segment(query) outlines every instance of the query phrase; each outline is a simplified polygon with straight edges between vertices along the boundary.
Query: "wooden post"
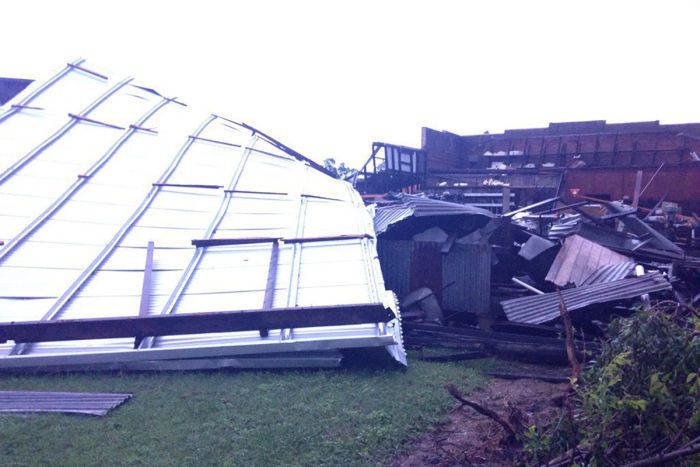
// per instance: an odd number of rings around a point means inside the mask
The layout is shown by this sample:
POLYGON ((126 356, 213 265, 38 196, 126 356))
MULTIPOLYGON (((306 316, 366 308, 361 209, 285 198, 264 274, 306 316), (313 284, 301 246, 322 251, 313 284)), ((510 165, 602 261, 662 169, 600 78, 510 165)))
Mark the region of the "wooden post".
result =
POLYGON ((502 190, 503 188, 502 209, 502 214, 507 214, 510 210, 510 186, 508 185, 503 185, 502 190))
POLYGON ((641 187, 643 174, 643 170, 637 170, 636 177, 633 198, 632 203, 632 207, 637 208, 639 203, 639 200, 641 192, 641 187))

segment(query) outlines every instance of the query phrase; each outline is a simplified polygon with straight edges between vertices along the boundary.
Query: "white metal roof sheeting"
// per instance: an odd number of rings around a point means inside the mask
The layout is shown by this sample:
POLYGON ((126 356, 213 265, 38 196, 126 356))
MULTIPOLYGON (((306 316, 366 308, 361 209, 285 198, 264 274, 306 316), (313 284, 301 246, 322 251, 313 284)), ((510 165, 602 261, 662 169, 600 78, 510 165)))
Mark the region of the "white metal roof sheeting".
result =
MULTIPOLYGON (((194 248, 193 239, 347 237, 335 240, 280 244, 273 307, 285 307, 384 303, 395 308, 392 294, 385 290, 377 257, 372 220, 352 186, 318 171, 296 153, 288 153, 251 128, 217 116, 198 113, 178 102, 141 88, 130 79, 104 79, 83 70, 87 65, 80 59, 43 82, 36 81, 0 109, 0 239, 6 244, 0 247, 0 322, 139 316, 147 245, 154 241, 152 287, 147 312, 151 314, 247 310, 263 307, 271 256, 272 242, 194 248)), ((389 323, 271 331, 264 339, 256 331, 185 336, 161 336, 135 350, 133 338, 38 343, 15 347, 12 342, 0 346, 0 367, 123 364, 163 359, 202 358, 385 345, 398 360, 405 362, 398 319, 389 323)))

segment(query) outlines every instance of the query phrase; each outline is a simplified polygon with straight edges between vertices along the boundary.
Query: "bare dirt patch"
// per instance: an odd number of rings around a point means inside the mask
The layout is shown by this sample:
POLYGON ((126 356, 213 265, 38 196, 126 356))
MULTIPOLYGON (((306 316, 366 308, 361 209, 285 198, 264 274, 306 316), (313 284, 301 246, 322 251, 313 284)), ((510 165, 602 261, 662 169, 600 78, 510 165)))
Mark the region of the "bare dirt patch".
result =
MULTIPOLYGON (((392 465, 396 467, 474 465, 505 466, 513 465, 512 453, 504 441, 505 435, 503 428, 492 420, 467 407, 452 410, 447 422, 437 427, 431 432, 409 444, 408 451, 395 459, 392 465)), ((495 411, 507 419, 510 413, 509 405, 516 408, 522 413, 525 426, 546 424, 557 417, 561 410, 555 401, 564 393, 567 384, 554 384, 534 379, 506 380, 492 377, 483 389, 468 394, 467 398, 495 411)), ((519 365, 498 369, 504 371, 565 376, 567 371, 532 365, 519 365)))

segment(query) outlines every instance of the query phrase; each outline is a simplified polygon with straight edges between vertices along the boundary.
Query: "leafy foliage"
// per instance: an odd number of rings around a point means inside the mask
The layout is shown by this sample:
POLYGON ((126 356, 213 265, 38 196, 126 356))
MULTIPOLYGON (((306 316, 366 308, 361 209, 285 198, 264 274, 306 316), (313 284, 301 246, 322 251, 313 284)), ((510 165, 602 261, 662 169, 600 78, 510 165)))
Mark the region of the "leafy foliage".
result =
POLYGON ((353 174, 356 170, 346 166, 344 162, 340 162, 339 166, 334 158, 325 158, 323 164, 325 170, 326 170, 337 178, 344 179, 348 176, 353 174))
POLYGON ((700 435, 700 339, 698 332, 700 321, 695 314, 678 317, 656 310, 647 312, 639 312, 629 318, 614 320, 609 329, 609 338, 598 358, 582 376, 572 398, 573 411, 547 430, 533 428, 525 435, 530 461, 538 463, 571 450, 584 453, 580 458, 592 465, 606 465, 623 460, 628 462, 679 447, 700 435))

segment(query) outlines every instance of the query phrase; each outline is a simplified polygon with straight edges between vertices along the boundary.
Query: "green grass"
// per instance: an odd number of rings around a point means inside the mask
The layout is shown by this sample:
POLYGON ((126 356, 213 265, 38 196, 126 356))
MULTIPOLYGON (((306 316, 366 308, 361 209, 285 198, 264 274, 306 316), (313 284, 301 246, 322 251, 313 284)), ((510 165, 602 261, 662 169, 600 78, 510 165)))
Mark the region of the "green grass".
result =
POLYGON ((134 398, 104 418, 53 414, 0 417, 0 465, 294 465, 376 465, 387 461, 400 450, 406 441, 428 430, 443 418, 453 404, 442 385, 452 381, 468 392, 484 382, 476 368, 480 363, 428 363, 413 359, 408 370, 356 366, 334 370, 236 371, 143 374, 139 373, 0 376, 0 390, 110 391, 134 393, 134 398))

